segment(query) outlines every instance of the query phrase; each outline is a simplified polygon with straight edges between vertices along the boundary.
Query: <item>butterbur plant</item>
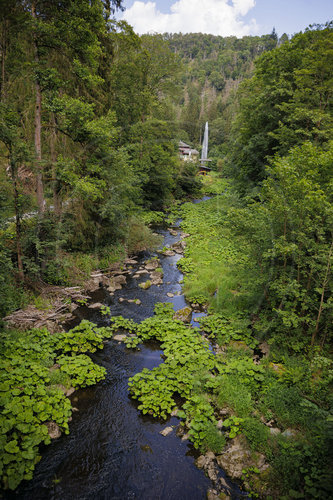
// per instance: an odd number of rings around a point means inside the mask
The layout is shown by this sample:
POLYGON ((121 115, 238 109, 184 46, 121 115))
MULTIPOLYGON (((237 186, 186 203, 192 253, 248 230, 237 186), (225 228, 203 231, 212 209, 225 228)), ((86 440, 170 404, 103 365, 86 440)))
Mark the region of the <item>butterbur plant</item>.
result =
POLYGON ((108 328, 99 328, 84 320, 81 324, 68 332, 51 335, 44 329, 33 329, 22 334, 15 332, 0 336, 0 347, 2 354, 0 362, 0 474, 3 488, 14 490, 23 479, 31 480, 35 466, 41 458, 39 448, 41 444, 49 444, 51 440, 48 431, 47 423, 54 422, 63 433, 69 434, 68 422, 72 412, 70 400, 64 395, 61 386, 83 387, 94 384, 105 377, 105 369, 95 364, 84 352, 93 352, 103 346, 103 339, 112 337, 112 330, 108 328))

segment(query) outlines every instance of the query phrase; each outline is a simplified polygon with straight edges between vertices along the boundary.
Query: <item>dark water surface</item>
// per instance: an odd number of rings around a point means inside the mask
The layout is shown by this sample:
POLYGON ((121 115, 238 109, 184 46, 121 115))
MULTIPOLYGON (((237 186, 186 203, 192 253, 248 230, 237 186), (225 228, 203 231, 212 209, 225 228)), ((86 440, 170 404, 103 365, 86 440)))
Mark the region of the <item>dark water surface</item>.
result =
MULTIPOLYGON (((106 368, 107 376, 105 380, 93 387, 76 391, 71 398, 73 406, 79 410, 73 412, 73 419, 70 425, 70 435, 63 436, 42 450, 42 459, 36 468, 33 480, 21 485, 15 494, 11 494, 8 498, 33 499, 83 499, 202 500, 206 498, 206 492, 212 485, 210 481, 194 464, 195 458, 193 450, 188 441, 182 442, 175 432, 165 437, 158 433, 167 426, 178 425, 179 421, 175 416, 164 422, 142 415, 137 409, 136 402, 128 397, 128 378, 144 368, 152 368, 160 364, 162 352, 157 343, 141 347, 140 351, 127 350, 124 345, 112 340, 106 344, 104 350, 94 354, 92 359, 106 368)), ((180 293, 182 276, 176 266, 179 255, 172 257, 160 257, 164 273, 164 283, 144 291, 137 284, 148 279, 148 274, 137 280, 129 276, 126 285, 112 297, 101 288, 93 298, 110 306, 112 315, 121 315, 139 321, 152 315, 155 302, 168 301, 173 303, 176 310, 186 305, 183 294, 168 299, 166 292, 180 293), (142 305, 119 303, 118 297, 141 299, 142 305)), ((78 321, 85 317, 100 325, 105 325, 107 320, 97 312, 81 307, 78 313, 78 321)), ((180 239, 162 230, 164 238, 163 244, 167 246, 180 239)), ((241 496, 237 486, 233 485, 235 499, 241 496)), ((133 266, 132 275, 139 266, 133 266)))

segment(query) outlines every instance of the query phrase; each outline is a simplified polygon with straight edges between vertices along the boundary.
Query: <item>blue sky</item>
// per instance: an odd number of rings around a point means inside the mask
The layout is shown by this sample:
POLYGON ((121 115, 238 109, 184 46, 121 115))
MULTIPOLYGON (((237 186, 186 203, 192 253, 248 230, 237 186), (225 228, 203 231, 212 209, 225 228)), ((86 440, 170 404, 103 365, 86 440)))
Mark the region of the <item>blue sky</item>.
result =
POLYGON ((225 36, 232 35, 240 36, 271 33, 273 25, 280 36, 285 32, 290 35, 305 29, 309 24, 326 22, 333 19, 333 0, 327 0, 124 0, 125 12, 116 17, 126 19, 138 33, 154 32, 199 32, 217 34, 225 36))

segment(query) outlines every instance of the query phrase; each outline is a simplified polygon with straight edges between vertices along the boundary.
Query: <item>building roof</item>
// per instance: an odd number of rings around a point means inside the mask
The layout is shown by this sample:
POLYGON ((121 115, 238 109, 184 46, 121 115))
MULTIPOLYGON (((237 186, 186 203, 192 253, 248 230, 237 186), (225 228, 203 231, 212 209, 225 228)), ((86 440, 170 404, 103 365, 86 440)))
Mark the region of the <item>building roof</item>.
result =
POLYGON ((179 147, 182 148, 187 148, 191 149, 191 146, 190 146, 182 141, 179 141, 179 147))

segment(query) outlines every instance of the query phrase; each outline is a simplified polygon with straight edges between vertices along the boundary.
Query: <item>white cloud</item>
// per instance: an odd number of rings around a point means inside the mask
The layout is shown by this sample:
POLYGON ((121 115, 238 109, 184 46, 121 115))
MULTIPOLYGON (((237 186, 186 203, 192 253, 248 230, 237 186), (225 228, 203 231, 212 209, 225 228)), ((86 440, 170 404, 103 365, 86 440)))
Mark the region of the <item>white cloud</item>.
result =
POLYGON ((176 33, 180 32, 185 33, 194 32, 208 33, 225 36, 234 35, 239 37, 256 33, 258 28, 254 18, 246 24, 242 19, 255 5, 255 0, 179 0, 173 3, 170 8, 170 13, 163 13, 158 10, 155 2, 151 1, 146 2, 136 0, 132 6, 123 13, 122 18, 132 25, 137 33, 157 32, 162 33, 167 32, 172 33, 176 33))

